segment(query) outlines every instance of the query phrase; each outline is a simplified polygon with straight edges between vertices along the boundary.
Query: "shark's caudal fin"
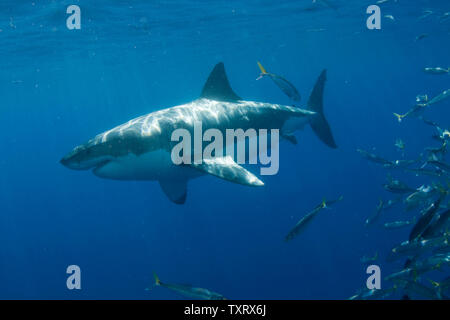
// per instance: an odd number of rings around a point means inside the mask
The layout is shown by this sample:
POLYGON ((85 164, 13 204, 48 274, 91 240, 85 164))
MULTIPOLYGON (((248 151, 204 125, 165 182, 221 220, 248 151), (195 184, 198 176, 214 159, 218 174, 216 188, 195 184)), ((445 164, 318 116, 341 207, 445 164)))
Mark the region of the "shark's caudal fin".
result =
POLYGON ((201 94, 201 98, 205 98, 220 101, 226 101, 231 102, 235 101, 242 100, 232 89, 230 85, 227 77, 225 71, 224 64, 220 61, 214 68, 210 74, 204 86, 201 94))
POLYGON ((315 133, 319 138, 324 143, 331 148, 337 148, 337 146, 334 139, 329 125, 325 117, 323 110, 323 95, 326 79, 326 70, 323 70, 316 83, 309 98, 308 103, 308 108, 312 111, 318 113, 312 117, 310 121, 311 127, 315 133))

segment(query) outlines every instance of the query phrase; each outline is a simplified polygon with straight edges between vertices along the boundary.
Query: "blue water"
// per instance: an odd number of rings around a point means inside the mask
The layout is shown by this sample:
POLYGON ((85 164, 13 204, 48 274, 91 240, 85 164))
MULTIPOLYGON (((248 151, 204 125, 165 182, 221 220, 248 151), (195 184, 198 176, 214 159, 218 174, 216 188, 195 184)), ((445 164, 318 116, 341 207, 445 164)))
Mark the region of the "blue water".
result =
MULTIPOLYGON (((450 11, 449 1, 390 1, 381 5, 382 15, 391 14, 396 20, 383 19, 382 29, 371 31, 366 28, 366 8, 375 1, 331 1, 337 10, 305 1, 75 1, 2 1, 0 5, 0 151, 0 299, 181 299, 179 295, 164 288, 144 289, 152 285, 154 270, 164 282, 187 283, 216 291, 231 299, 346 299, 364 286, 368 275, 359 258, 379 252, 381 257, 377 263, 385 276, 402 265, 384 261, 389 249, 407 238, 409 228, 390 232, 379 225, 364 227, 364 221, 374 211, 379 199, 394 198, 380 186, 385 182, 387 170, 360 157, 356 148, 367 149, 391 160, 403 157, 393 144, 398 137, 406 143, 405 158, 416 158, 425 147, 434 146, 433 129, 414 117, 398 123, 392 112, 404 113, 414 105, 416 95, 426 93, 433 97, 450 87, 450 75, 425 75, 423 67, 450 66, 450 20, 440 21, 439 16, 450 11), (325 96, 325 112, 339 148, 333 151, 320 142, 309 127, 297 134, 299 145, 281 144, 279 174, 262 177, 264 188, 249 188, 208 176, 190 181, 186 205, 180 206, 170 203, 156 182, 121 182, 100 179, 88 171, 80 172, 64 168, 58 161, 75 146, 104 131, 140 115, 197 99, 208 74, 218 61, 223 61, 233 90, 244 99, 291 105, 291 101, 269 80, 254 81, 259 73, 256 62, 260 60, 269 71, 283 75, 299 89, 304 103, 322 68, 329 69, 325 96), (322 214, 296 239, 285 244, 284 236, 301 217, 324 199, 332 199, 343 194, 344 200, 322 214), (66 267, 73 264, 81 266, 82 290, 66 289, 66 267), (81 6, 81 30, 66 29, 66 9, 71 3, 81 6), (435 12, 429 18, 418 20, 426 8, 435 12), (424 32, 430 36, 416 43, 415 37, 424 32)), ((426 117, 449 127, 450 98, 426 110, 426 117)), ((381 222, 407 218, 400 207, 387 213, 381 222)), ((398 174, 406 183, 419 186, 428 179, 398 174)))

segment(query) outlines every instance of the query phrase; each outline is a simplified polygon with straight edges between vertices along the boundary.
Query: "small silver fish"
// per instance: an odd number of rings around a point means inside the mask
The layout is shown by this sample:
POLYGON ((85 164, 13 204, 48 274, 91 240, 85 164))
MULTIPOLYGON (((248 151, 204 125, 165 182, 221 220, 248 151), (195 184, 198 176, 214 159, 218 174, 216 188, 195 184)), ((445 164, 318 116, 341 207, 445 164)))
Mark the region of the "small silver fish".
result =
POLYGON ((288 97, 297 102, 301 100, 301 97, 294 85, 284 78, 278 75, 270 73, 267 72, 260 62, 257 62, 259 68, 260 68, 261 72, 260 76, 256 79, 258 80, 264 77, 268 77, 272 79, 272 80, 288 97))
POLYGON ((289 232, 285 238, 286 242, 291 240, 295 238, 297 236, 305 229, 307 225, 309 225, 318 212, 325 208, 330 208, 328 207, 335 203, 342 200, 343 198, 341 195, 338 199, 329 201, 324 201, 315 207, 312 211, 308 213, 304 216, 298 222, 289 232))
POLYGON ((362 149, 357 149, 356 151, 362 155, 363 157, 372 162, 384 165, 391 165, 393 164, 392 161, 387 160, 369 152, 362 149))
POLYGON ((449 97, 450 97, 450 89, 447 89, 440 94, 434 98, 429 102, 428 101, 428 105, 431 105, 441 101, 449 97))
POLYGON ((414 192, 417 190, 411 188, 404 183, 399 180, 397 180, 393 179, 389 174, 387 178, 389 182, 383 185, 384 189, 385 189, 390 192, 400 194, 414 192))
POLYGON ((173 284, 169 284, 161 282, 157 275, 154 273, 155 282, 154 286, 160 286, 165 287, 182 295, 186 297, 194 299, 213 300, 228 300, 220 294, 207 290, 209 289, 197 288, 193 287, 189 285, 173 284))
POLYGON ((430 74, 436 74, 434 75, 441 74, 448 74, 450 71, 450 70, 448 67, 447 69, 440 67, 426 67, 428 68, 424 68, 424 72, 430 74))
POLYGON ((429 34, 424 34, 426 33, 418 35, 415 39, 416 42, 421 40, 429 36, 427 35, 429 34))
POLYGON ((391 251, 388 257, 388 261, 393 261, 397 259, 402 258, 406 256, 417 256, 429 250, 435 248, 439 248, 448 245, 448 241, 447 236, 440 236, 438 237, 432 238, 424 240, 406 241, 395 247, 391 251))
POLYGON ((418 20, 422 20, 433 14, 433 11, 429 10, 425 10, 423 13, 423 15, 418 18, 418 20))
POLYGON ((407 226, 408 226, 415 223, 415 219, 411 220, 413 221, 400 221, 388 222, 384 224, 384 227, 387 229, 396 229, 401 228, 407 226))
POLYGON ((378 204, 374 213, 374 214, 367 218, 365 222, 365 226, 368 226, 376 222, 378 219, 384 207, 384 203, 382 199, 380 199, 379 204, 378 204))

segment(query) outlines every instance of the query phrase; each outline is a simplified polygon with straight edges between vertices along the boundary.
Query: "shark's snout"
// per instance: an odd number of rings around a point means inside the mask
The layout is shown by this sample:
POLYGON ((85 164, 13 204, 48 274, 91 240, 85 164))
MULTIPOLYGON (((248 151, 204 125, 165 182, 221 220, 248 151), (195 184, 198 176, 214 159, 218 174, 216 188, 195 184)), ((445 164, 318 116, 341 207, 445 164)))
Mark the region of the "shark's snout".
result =
POLYGON ((60 161, 61 164, 66 167, 75 170, 85 170, 92 166, 91 165, 87 159, 86 150, 87 149, 82 146, 77 146, 70 152, 65 155, 60 161))
POLYGON ((66 167, 75 170, 87 170, 98 167, 104 164, 112 158, 108 155, 102 154, 98 155, 92 147, 88 145, 81 145, 76 147, 70 152, 63 157, 60 161, 61 164, 66 167))
POLYGON ((65 158, 67 157, 64 157, 59 161, 63 166, 68 167, 68 163, 69 163, 67 159, 65 158))
POLYGON ((72 153, 68 153, 70 154, 65 155, 59 162, 64 166, 71 169, 76 170, 80 170, 80 163, 78 162, 74 159, 75 157, 72 153))

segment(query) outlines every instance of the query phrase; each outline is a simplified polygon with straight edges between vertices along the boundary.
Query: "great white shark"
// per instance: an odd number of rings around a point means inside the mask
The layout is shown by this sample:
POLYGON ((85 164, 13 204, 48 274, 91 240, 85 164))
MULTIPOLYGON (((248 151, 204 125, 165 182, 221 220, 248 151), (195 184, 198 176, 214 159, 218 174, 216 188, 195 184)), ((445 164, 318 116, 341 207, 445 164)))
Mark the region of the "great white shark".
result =
POLYGON ((158 181, 163 191, 171 201, 177 204, 185 203, 187 191, 187 182, 191 179, 208 174, 236 183, 251 186, 263 186, 263 182, 253 174, 238 164, 230 157, 204 159, 202 164, 183 165, 175 165, 171 157, 171 151, 176 143, 170 139, 173 131, 181 128, 193 133, 195 123, 201 122, 203 129, 218 129, 224 134, 227 129, 251 129, 278 129, 281 136, 291 142, 296 143, 293 133, 308 123, 321 141, 331 148, 337 148, 328 123, 323 112, 323 95, 326 78, 326 70, 322 71, 313 89, 305 108, 242 100, 231 88, 225 72, 223 63, 218 63, 209 76, 203 88, 200 98, 186 104, 161 110, 136 118, 96 136, 84 144, 78 146, 61 159, 62 165, 75 170, 91 170, 95 175, 102 178, 121 180, 149 180, 158 181))

